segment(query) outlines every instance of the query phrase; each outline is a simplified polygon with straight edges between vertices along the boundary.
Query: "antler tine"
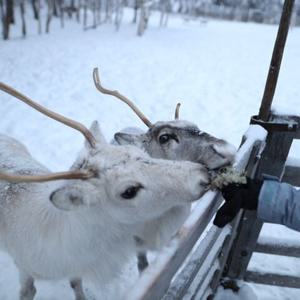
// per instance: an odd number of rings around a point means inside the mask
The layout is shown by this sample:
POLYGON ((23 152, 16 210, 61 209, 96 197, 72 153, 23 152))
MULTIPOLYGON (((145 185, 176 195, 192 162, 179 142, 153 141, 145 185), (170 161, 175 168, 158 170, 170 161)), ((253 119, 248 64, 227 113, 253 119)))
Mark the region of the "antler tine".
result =
POLYGON ((182 103, 177 103, 175 111, 175 118, 176 120, 179 119, 179 112, 181 104, 182 103))
POLYGON ((154 126, 153 125, 147 117, 137 108, 133 102, 126 97, 121 94, 117 91, 109 90, 103 87, 101 84, 99 76, 98 68, 94 68, 93 72, 93 76, 94 82, 96 87, 101 93, 110 95, 114 96, 122 101, 128 105, 137 115, 144 123, 148 128, 152 128, 154 126))
POLYGON ((92 177, 93 173, 92 172, 74 171, 69 171, 67 172, 62 172, 54 173, 39 175, 19 175, 4 173, 0 173, 0 180, 6 181, 9 182, 17 183, 42 182, 60 180, 67 179, 65 180, 76 179, 88 179, 92 177))
POLYGON ((95 138, 94 137, 90 131, 82 124, 78 122, 63 116, 48 109, 35 102, 19 92, 13 88, 1 82, 0 83, 0 90, 4 91, 12 96, 17 98, 23 102, 30 106, 36 110, 47 116, 72 128, 81 132, 93 148, 95 148, 96 142, 95 138))

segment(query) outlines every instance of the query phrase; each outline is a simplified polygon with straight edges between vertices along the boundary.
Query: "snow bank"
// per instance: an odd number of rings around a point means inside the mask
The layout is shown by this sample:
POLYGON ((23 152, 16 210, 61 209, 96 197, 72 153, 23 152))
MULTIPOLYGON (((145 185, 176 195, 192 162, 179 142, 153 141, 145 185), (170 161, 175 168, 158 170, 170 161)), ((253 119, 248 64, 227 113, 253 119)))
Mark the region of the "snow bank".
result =
MULTIPOLYGON (((136 37, 136 26, 131 26, 128 16, 117 34, 110 25, 104 25, 95 30, 83 32, 81 27, 68 21, 64 30, 58 29, 60 24, 53 19, 51 35, 38 36, 30 29, 31 35, 25 40, 18 39, 16 33, 11 33, 16 37, 8 42, 0 41, 0 80, 13 86, 47 107, 79 121, 88 126, 94 119, 98 119, 108 141, 115 132, 127 126, 144 126, 127 106, 114 98, 103 95, 96 91, 92 79, 92 69, 98 65, 103 84, 106 88, 116 89, 130 98, 142 109, 152 122, 173 119, 175 106, 179 99, 182 104, 180 114, 181 118, 196 123, 200 129, 225 139, 238 146, 242 136, 248 127, 250 116, 257 114, 264 86, 273 46, 277 30, 276 26, 218 21, 209 21, 205 24, 198 22, 185 22, 178 18, 171 18, 168 27, 163 29, 158 27, 158 18, 151 18, 149 28, 143 38, 136 37)), ((39 114, 11 97, 1 93, 0 102, 0 131, 16 138, 27 145, 34 157, 53 170, 63 170, 69 167, 83 142, 81 135, 66 127, 39 114)), ((300 28, 294 28, 289 34, 274 102, 273 109, 279 112, 299 114, 300 28)), ((13 262, 1 253, 0 258, 0 299, 16 300, 18 287, 17 275, 13 262)), ((66 280, 65 281, 60 283, 38 282, 36 300, 74 299, 66 280)), ((105 293, 93 290, 99 299, 121 299, 115 293, 121 285, 122 290, 131 285, 137 277, 134 257, 120 281, 112 284, 105 293)), ((280 288, 254 287, 259 299, 296 299, 300 297, 300 292, 296 290, 291 291, 280 288)), ((289 236, 300 239, 286 229, 278 230, 277 226, 269 225, 262 233, 277 238, 289 236)), ((256 268, 264 267, 264 260, 254 256, 252 263, 256 268)), ((277 257, 269 262, 279 268, 285 267, 286 261, 281 264, 277 257)), ((300 144, 294 150, 295 155, 300 153, 300 144)), ((29 27, 36 28, 36 23, 32 22, 29 27)), ((296 269, 292 261, 288 267, 296 269)))

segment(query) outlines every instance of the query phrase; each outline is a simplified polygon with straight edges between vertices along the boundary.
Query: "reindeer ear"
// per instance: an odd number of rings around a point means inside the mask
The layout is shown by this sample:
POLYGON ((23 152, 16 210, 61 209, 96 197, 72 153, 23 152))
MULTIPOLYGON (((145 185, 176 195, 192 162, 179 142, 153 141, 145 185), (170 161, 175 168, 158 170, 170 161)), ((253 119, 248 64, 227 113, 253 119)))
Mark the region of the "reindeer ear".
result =
POLYGON ((137 145, 139 143, 140 139, 140 135, 131 134, 119 132, 114 135, 114 138, 119 145, 126 145, 130 144, 133 145, 137 145))
POLYGON ((59 209, 64 210, 73 210, 83 205, 84 203, 84 193, 79 189, 74 188, 66 186, 58 189, 51 193, 49 200, 59 209))
MULTIPOLYGON (((93 121, 90 127, 90 131, 93 135, 96 140, 97 144, 107 144, 107 143, 101 131, 98 121, 94 120, 96 121, 93 121)), ((85 145, 86 147, 90 147, 89 143, 86 140, 85 145)))
POLYGON ((90 189, 83 185, 79 186, 80 185, 66 185, 58 189, 51 193, 49 199, 58 209, 65 210, 75 210, 83 206, 91 206, 97 203, 97 197, 95 197, 94 191, 90 189))

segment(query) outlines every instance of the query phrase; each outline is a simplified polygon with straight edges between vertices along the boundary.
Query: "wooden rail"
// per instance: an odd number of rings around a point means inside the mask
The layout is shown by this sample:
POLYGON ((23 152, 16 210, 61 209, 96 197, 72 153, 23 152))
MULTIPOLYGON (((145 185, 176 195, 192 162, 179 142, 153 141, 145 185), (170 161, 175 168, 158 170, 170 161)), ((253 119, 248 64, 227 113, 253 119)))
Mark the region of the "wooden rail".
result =
POLYGON ((256 252, 268 254, 285 256, 294 257, 300 258, 300 246, 293 246, 276 244, 264 243, 262 243, 258 241, 258 242, 255 247, 254 251, 256 252))
POLYGON ((268 273, 264 274, 262 273, 251 271, 247 271, 245 275, 244 280, 247 281, 260 284, 274 285, 277 286, 293 288, 299 288, 300 286, 300 278, 298 277, 293 276, 276 274, 268 273))

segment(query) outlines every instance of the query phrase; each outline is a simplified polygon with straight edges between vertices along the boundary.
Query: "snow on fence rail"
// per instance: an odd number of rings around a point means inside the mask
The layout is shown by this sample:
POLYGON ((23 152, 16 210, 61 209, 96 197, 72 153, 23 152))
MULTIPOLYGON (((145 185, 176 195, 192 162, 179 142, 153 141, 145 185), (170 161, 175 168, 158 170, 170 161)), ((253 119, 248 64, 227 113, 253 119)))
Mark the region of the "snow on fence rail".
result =
MULTIPOLYGON (((195 295, 198 300, 210 293, 210 284, 216 272, 224 267, 224 263, 220 263, 217 259, 221 251, 226 239, 232 231, 232 227, 228 225, 222 229, 210 225, 211 220, 222 201, 220 193, 213 191, 209 191, 204 195, 191 213, 189 217, 181 228, 166 247, 159 253, 155 261, 143 272, 141 276, 126 296, 125 300, 145 300, 162 299, 166 300, 173 299, 184 299, 184 295, 190 294, 195 295), (190 256, 189 255, 196 244, 196 248, 190 256)), ((244 171, 249 161, 253 148, 259 144, 260 149, 263 148, 263 141, 265 140, 267 133, 263 128, 257 125, 251 125, 246 133, 244 137, 242 146, 239 148, 234 166, 239 171, 244 171)))

